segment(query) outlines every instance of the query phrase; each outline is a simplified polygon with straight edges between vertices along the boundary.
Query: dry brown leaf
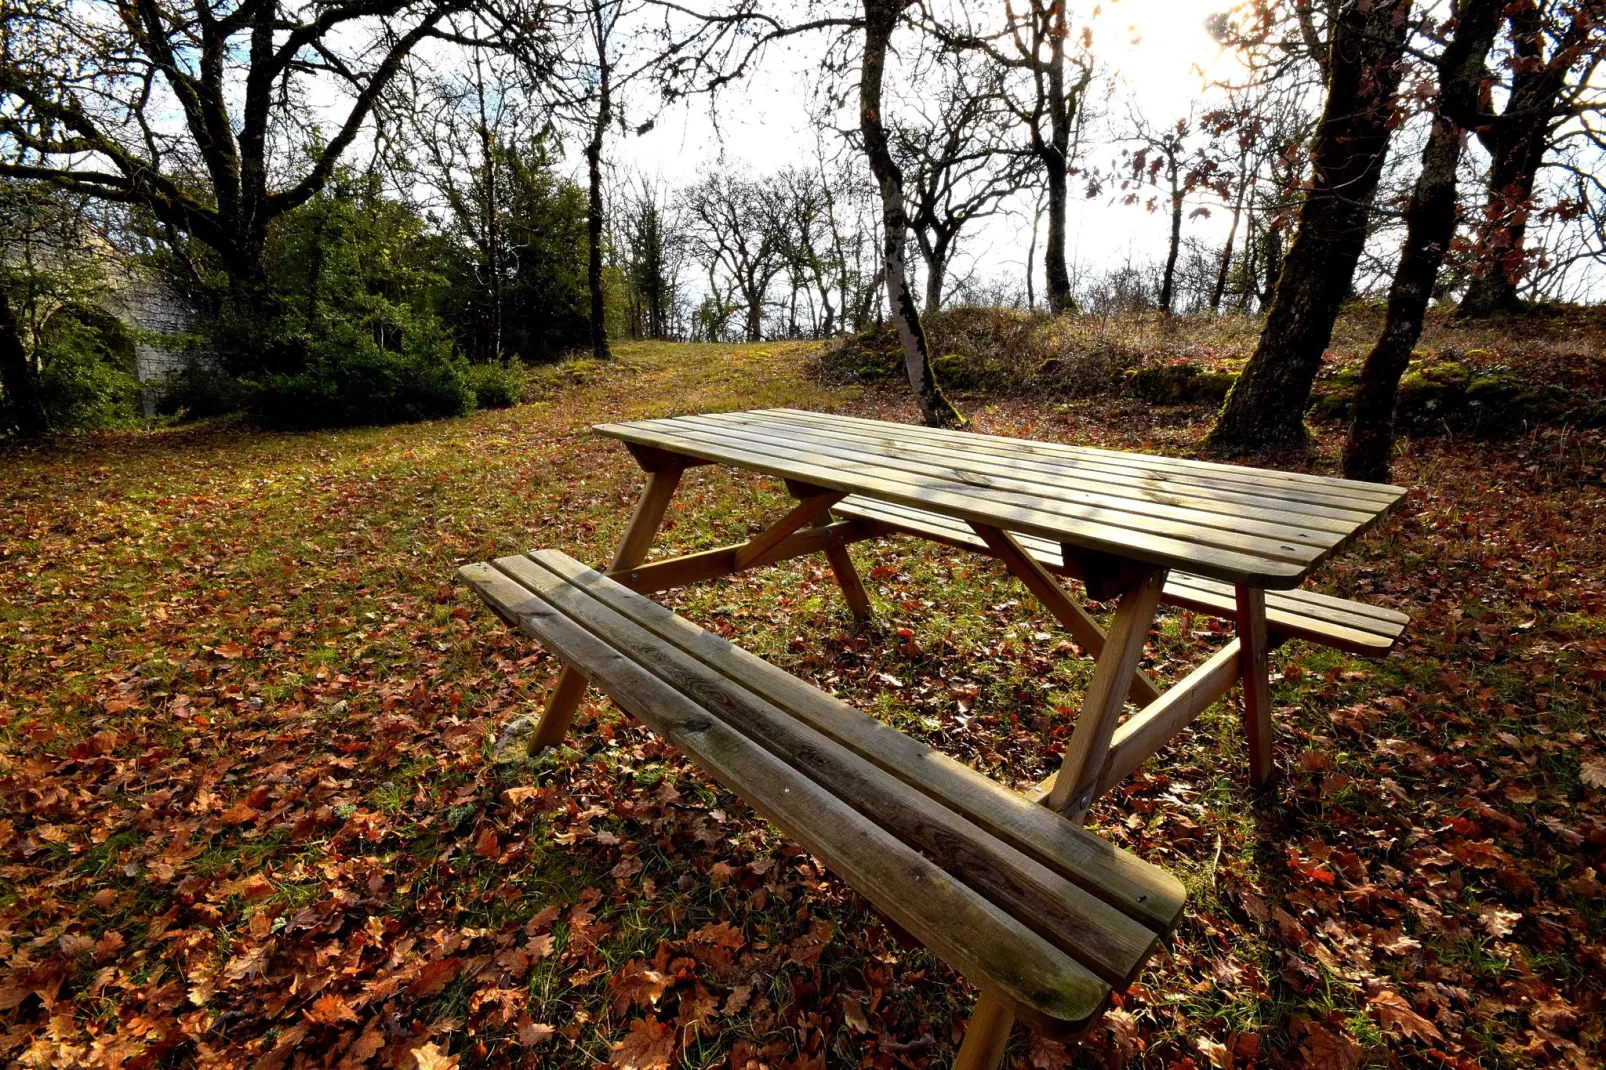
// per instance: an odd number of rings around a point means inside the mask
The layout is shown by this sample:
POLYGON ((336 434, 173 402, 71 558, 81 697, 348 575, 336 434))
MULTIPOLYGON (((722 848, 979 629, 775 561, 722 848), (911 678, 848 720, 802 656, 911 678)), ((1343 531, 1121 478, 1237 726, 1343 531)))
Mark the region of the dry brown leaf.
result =
POLYGON ((676 1033, 674 1029, 651 1016, 646 1019, 635 1019, 630 1023, 625 1037, 613 1045, 610 1051, 609 1065, 617 1070, 668 1070, 675 1051, 676 1033))
POLYGON ((455 1070, 459 1063, 459 1056, 449 1055, 441 1051, 434 1042, 429 1042, 412 1050, 411 1054, 415 1061, 418 1070, 455 1070))
POLYGON ((1409 1001, 1393 990, 1383 989, 1368 999, 1369 1006, 1374 1015, 1385 1028, 1392 1028, 1409 1037, 1420 1040, 1443 1041, 1443 1036, 1435 1025, 1416 1011, 1409 1001))
POLYGON ((309 1019, 321 1025, 332 1026, 344 1021, 357 1022, 357 1016, 350 1006, 344 1000, 334 993, 325 993, 315 999, 305 1013, 309 1019))
POLYGON ((670 978, 648 966, 644 960, 637 959, 626 963, 609 981, 609 1000, 615 1014, 621 1015, 631 1006, 649 1007, 655 1006, 670 982, 670 978))

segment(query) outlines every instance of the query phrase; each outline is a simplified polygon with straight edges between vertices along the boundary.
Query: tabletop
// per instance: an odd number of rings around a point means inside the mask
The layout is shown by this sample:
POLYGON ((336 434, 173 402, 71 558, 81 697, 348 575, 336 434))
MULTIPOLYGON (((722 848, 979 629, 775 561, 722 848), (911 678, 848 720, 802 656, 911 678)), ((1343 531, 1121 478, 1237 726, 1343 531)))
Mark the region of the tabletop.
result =
POLYGON ((1295 588, 1325 559, 1383 517, 1405 496, 1403 487, 1288 472, 941 429, 790 409, 767 409, 597 425, 595 431, 626 442, 943 514, 965 521, 1046 538, 1062 544, 1268 590, 1295 588))

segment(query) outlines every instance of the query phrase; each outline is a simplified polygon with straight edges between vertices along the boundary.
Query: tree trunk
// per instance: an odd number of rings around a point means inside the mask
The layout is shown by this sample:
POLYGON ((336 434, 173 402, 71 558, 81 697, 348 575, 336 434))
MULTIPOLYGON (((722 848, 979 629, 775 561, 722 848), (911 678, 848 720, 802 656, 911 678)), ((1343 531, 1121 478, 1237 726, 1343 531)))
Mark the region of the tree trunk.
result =
POLYGON ((1216 281, 1211 296, 1210 307, 1212 312, 1219 312, 1230 271, 1237 232, 1244 207, 1247 177, 1240 169, 1239 184, 1232 211, 1230 224, 1216 281))
POLYGON ((891 155, 882 115, 882 92, 886 52, 901 9, 901 0, 863 0, 865 35, 860 87, 860 119, 865 151, 880 192, 883 220, 883 273, 889 311, 900 340, 909 381, 926 425, 937 427, 964 427, 966 422, 942 392, 930 364, 928 342, 908 283, 905 259, 908 225, 904 201, 902 173, 891 155))
POLYGON ((1392 129, 1403 52, 1407 36, 1410 0, 1378 0, 1369 6, 1347 5, 1333 33, 1327 100, 1314 142, 1311 184, 1300 210, 1298 229, 1279 276, 1272 307, 1255 352, 1232 391, 1206 444, 1227 453, 1308 446, 1303 416, 1310 390, 1364 245, 1370 207, 1385 160, 1392 129))
POLYGON ((1385 482, 1389 477, 1397 386, 1418 340, 1440 266, 1455 232, 1457 204, 1456 179, 1466 133, 1463 126, 1477 109, 1484 63, 1498 28, 1502 0, 1464 0, 1452 39, 1439 62, 1440 103, 1407 211, 1407 233, 1391 288, 1384 327, 1364 363, 1343 458, 1343 473, 1348 478, 1385 482))
POLYGON ((1551 58, 1546 58, 1547 31, 1545 13, 1533 0, 1515 0, 1506 8, 1512 53, 1510 91, 1502 115, 1483 115, 1471 124, 1491 157, 1486 203, 1479 227, 1472 282, 1458 309, 1458 318, 1472 318, 1521 309, 1516 290, 1527 265, 1523 246, 1537 174, 1549 149, 1555 121, 1568 113, 1561 100, 1571 71, 1590 38, 1592 21, 1600 18, 1593 5, 1578 5, 1566 30, 1556 35, 1551 58))
POLYGON ((1548 141, 1548 123, 1538 120, 1525 124, 1520 136, 1497 139, 1499 147, 1491 165, 1487 199, 1478 233, 1478 251, 1471 283, 1458 308, 1458 318, 1478 318, 1522 308, 1516 289, 1526 266, 1524 248, 1526 224, 1531 211, 1534 185, 1548 141))
POLYGON ((1167 318, 1173 315, 1175 271, 1180 249, 1180 240, 1183 218, 1184 196, 1179 184, 1178 162, 1173 156, 1169 162, 1169 177, 1171 188, 1171 214, 1168 253, 1164 269, 1160 299, 1161 310, 1167 318))
POLYGON ((591 303, 590 314, 593 356, 599 360, 607 360, 611 356, 607 337, 603 265, 603 236, 602 153, 606 131, 611 119, 610 68, 606 55, 606 38, 601 32, 600 12, 595 13, 599 21, 597 41, 599 66, 598 110, 591 138, 586 148, 589 186, 588 217, 588 265, 587 272, 591 303))
POLYGON ((490 304, 486 334, 486 350, 491 361, 503 361, 502 343, 503 327, 503 266, 499 193, 496 171, 495 142, 488 123, 483 76, 477 50, 474 57, 482 163, 482 181, 484 196, 484 220, 490 304))
POLYGON ((38 437, 49 430, 48 414, 44 406, 37 375, 21 338, 19 328, 7 293, 0 288, 0 389, 3 393, 4 406, 0 414, 6 416, 21 436, 28 438, 38 437))
POLYGON ((1388 479, 1397 388, 1418 339, 1437 273, 1454 230, 1456 209, 1455 174, 1461 151, 1462 131, 1442 115, 1437 116, 1423 156, 1423 169, 1416 182, 1407 216, 1407 232, 1400 260, 1391 287, 1385 321, 1380 336, 1366 358, 1353 405, 1352 421, 1343 456, 1343 470, 1345 477, 1385 483, 1388 479))

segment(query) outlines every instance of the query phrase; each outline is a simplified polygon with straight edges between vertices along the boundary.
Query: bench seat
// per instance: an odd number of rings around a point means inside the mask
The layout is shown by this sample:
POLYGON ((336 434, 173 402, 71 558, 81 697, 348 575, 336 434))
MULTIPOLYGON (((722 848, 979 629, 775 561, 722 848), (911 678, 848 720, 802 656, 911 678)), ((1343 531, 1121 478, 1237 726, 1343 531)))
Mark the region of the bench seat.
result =
POLYGON ((459 574, 502 619, 526 632, 825 863, 874 906, 962 973, 984 993, 1036 1021, 1079 1030, 1097 1020, 1113 988, 1128 984, 1180 917, 1186 896, 1177 879, 943 754, 822 692, 557 551, 545 550, 464 567, 459 574))
MULTIPOLYGON (((1265 591, 1267 629, 1277 639, 1300 638, 1364 657, 1386 655, 1398 641, 1410 618, 1398 611, 1310 591, 1265 591)), ((988 554, 986 543, 964 522, 933 512, 852 495, 833 507, 832 512, 841 518, 857 520, 961 548, 988 554)), ((1233 585, 1193 574, 1171 572, 1161 596, 1164 603, 1219 617, 1233 618, 1236 609, 1233 585)), ((1067 570, 1060 545, 1028 534, 1016 536, 1021 545, 1049 570, 1064 575, 1067 570)))

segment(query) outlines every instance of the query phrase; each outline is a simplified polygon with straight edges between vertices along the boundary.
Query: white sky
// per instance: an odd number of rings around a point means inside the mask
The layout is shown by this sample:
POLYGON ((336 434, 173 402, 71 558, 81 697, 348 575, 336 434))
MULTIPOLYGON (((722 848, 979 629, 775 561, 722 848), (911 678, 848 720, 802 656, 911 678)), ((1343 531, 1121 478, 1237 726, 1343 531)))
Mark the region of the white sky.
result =
MULTIPOLYGON (((671 186, 685 185, 716 164, 763 173, 812 157, 815 136, 809 121, 808 75, 817 70, 821 41, 806 41, 770 52, 746 83, 728 88, 717 104, 717 121, 704 100, 685 102, 662 115, 648 135, 617 138, 611 147, 613 161, 629 170, 657 176, 671 186)), ((1091 103, 1120 117, 1130 101, 1157 127, 1187 115, 1204 94, 1203 69, 1216 79, 1231 76, 1237 60, 1223 51, 1205 29, 1206 16, 1227 6, 1226 0, 1112 0, 1093 19, 1094 51, 1103 72, 1121 72, 1110 99, 1091 103)), ((1119 265, 1130 257, 1139 262, 1163 256, 1170 221, 1164 215, 1114 203, 1111 192, 1089 202, 1074 184, 1068 219, 1068 254, 1073 264, 1094 271, 1119 265)), ((978 278, 1003 276, 1022 281, 1030 236, 1032 204, 1023 197, 1014 214, 992 217, 961 237, 960 275, 967 255, 973 257, 978 278)), ((1220 211, 1207 219, 1187 220, 1185 232, 1221 242, 1227 223, 1220 211)), ((1085 162, 1106 167, 1119 156, 1119 147, 1095 142, 1086 149, 1085 162)), ((893 46, 914 40, 906 29, 894 37, 893 46)), ((1043 290, 1041 264, 1034 267, 1039 300, 1043 290)))

